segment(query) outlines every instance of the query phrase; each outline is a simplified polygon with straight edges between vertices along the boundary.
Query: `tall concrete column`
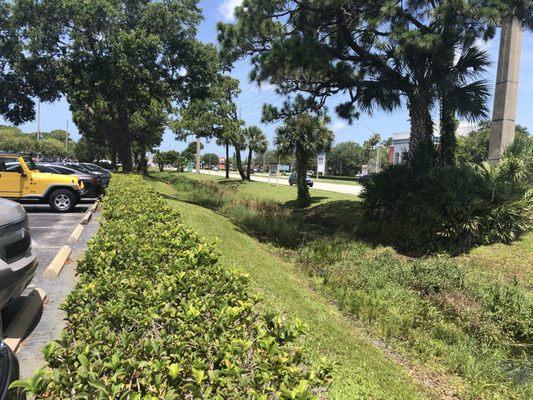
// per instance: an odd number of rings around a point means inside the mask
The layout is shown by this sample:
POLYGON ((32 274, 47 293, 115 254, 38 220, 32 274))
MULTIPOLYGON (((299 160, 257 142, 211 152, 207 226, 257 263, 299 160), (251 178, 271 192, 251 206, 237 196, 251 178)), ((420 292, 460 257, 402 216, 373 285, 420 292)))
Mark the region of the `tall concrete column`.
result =
POLYGON ((489 146, 489 163, 498 163, 502 154, 510 143, 514 140, 515 132, 515 124, 518 92, 522 31, 522 24, 516 17, 508 17, 502 26, 501 31, 497 76, 495 90, 493 113, 489 146))
POLYGON ((200 160, 201 144, 200 137, 197 136, 196 139, 196 173, 200 173, 200 160))

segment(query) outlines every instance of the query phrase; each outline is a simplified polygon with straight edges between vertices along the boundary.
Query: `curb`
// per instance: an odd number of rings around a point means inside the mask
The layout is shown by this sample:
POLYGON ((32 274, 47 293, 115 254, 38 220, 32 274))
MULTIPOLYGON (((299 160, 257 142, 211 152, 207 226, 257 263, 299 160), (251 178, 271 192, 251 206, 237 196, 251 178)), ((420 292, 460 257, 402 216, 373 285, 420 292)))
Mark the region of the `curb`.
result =
POLYGON ((74 230, 70 236, 67 241, 68 244, 72 244, 77 242, 83 232, 85 226, 81 224, 79 224, 74 230))
POLYGON ((48 278, 57 278, 59 275, 72 250, 70 246, 64 245, 58 252, 54 258, 43 272, 43 277, 48 278))
POLYGON ((34 288, 28 295, 25 302, 16 315, 6 331, 4 342, 14 353, 18 350, 22 341, 32 324, 36 316, 43 304, 47 296, 45 290, 38 288, 34 288))
POLYGON ((101 200, 96 200, 95 202, 89 209, 85 214, 81 222, 79 223, 82 225, 87 225, 91 219, 99 204, 99 201, 101 200))

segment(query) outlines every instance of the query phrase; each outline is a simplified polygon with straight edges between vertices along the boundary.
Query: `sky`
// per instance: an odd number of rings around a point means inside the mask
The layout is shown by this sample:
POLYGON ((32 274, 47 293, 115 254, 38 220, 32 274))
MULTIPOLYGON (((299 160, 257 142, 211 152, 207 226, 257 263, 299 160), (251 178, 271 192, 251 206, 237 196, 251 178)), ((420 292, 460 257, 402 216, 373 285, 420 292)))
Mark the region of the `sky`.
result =
MULTIPOLYGON (((342 96, 336 96, 326 104, 332 118, 330 128, 335 132, 335 143, 350 141, 362 143, 375 132, 379 133, 384 140, 398 132, 405 132, 409 130, 408 114, 405 107, 391 113, 377 112, 372 115, 361 114, 360 119, 351 125, 335 116, 334 107, 342 100, 342 96)), ((249 82, 248 75, 251 68, 248 61, 242 60, 236 63, 231 75, 240 81, 242 91, 237 100, 242 117, 247 126, 258 125, 268 137, 271 149, 277 124, 261 124, 262 103, 281 104, 283 98, 276 94, 271 86, 266 84, 261 87, 249 82)), ((524 32, 523 36, 517 118, 517 123, 527 127, 532 133, 533 129, 533 32, 524 32)), ((202 0, 199 4, 204 13, 204 19, 199 28, 198 36, 201 41, 216 43, 217 37, 216 25, 218 21, 230 22, 234 20, 233 9, 243 0, 202 0)), ((55 129, 66 129, 68 124, 69 131, 76 140, 80 137, 72 120, 68 105, 65 99, 52 103, 42 103, 40 109, 40 119, 41 131, 49 131, 55 129)), ((483 77, 488 81, 493 92, 499 43, 499 35, 484 45, 490 54, 491 64, 483 77)), ((188 143, 176 140, 172 132, 166 130, 160 149, 164 151, 172 149, 182 151, 188 143)), ((222 156, 225 152, 212 140, 205 143, 204 152, 212 152, 222 156)), ((21 129, 26 132, 37 131, 37 121, 21 124, 21 129)), ((188 142, 195 141, 191 135, 188 142)), ((0 118, 1 125, 7 123, 0 118)), ((489 105, 492 109, 492 98, 489 105)))

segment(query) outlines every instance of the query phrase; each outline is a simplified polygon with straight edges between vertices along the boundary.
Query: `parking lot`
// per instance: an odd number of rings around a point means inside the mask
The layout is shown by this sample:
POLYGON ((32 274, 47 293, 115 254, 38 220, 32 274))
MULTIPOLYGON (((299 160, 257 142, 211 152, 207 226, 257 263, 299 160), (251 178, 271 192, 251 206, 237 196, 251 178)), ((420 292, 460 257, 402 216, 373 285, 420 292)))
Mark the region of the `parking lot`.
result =
POLYGON ((58 308, 76 283, 75 266, 78 259, 83 255, 88 241, 94 234, 98 227, 98 212, 84 228, 78 241, 74 242, 69 239, 74 230, 78 227, 85 215, 95 200, 82 200, 70 213, 53 213, 47 204, 23 204, 28 214, 32 237, 39 254, 39 265, 34 278, 19 300, 13 303, 4 311, 2 316, 7 330, 22 308, 30 292, 36 288, 42 289, 46 294, 46 299, 43 306, 32 322, 30 330, 21 344, 17 353, 20 365, 21 378, 29 377, 36 369, 44 364, 42 350, 50 341, 59 338, 63 323, 64 313, 58 308), (47 278, 42 275, 44 271, 67 242, 72 250, 61 272, 57 278, 47 278))

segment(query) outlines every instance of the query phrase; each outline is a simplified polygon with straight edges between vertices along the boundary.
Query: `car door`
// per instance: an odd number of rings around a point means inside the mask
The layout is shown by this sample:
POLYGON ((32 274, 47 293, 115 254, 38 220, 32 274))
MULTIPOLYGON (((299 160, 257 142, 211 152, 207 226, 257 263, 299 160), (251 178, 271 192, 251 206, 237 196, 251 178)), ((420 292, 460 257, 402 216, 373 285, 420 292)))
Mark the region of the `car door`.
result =
POLYGON ((21 197, 22 193, 23 181, 23 175, 21 171, 20 164, 18 169, 10 163, 18 161, 16 159, 12 159, 0 158, 0 197, 6 197, 17 198, 21 197), (11 165, 9 167, 9 169, 7 165, 11 165))

